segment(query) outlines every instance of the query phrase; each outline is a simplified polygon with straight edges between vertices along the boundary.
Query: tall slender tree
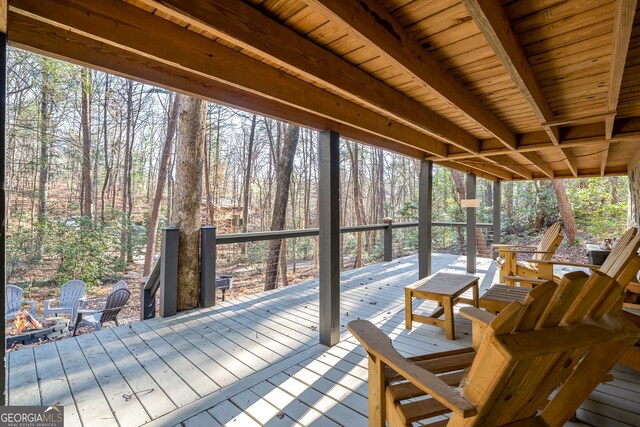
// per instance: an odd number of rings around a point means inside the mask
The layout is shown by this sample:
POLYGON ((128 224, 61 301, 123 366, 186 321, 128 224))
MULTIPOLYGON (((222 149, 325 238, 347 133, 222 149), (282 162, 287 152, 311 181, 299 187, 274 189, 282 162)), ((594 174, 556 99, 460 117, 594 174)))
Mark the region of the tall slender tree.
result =
MULTIPOLYGON (((38 202, 38 223, 37 242, 42 242, 44 238, 44 224, 47 218, 47 210, 49 173, 50 151, 53 140, 53 124, 51 118, 53 106, 53 81, 52 70, 53 64, 51 60, 45 57, 40 57, 40 64, 41 92, 39 107, 39 135, 40 145, 39 168, 38 202)), ((42 245, 38 243, 36 257, 39 260, 42 256, 42 245)))
POLYGON ((569 244, 572 245, 575 243, 577 235, 577 229, 571 205, 567 196, 565 185, 563 180, 559 179, 554 179, 552 182, 553 187, 556 194, 560 214, 563 222, 564 230, 566 236, 569 244))
MULTIPOLYGON (((285 225, 287 202, 293 165, 299 134, 299 127, 289 124, 286 128, 284 135, 282 147, 278 160, 276 176, 276 186, 274 204, 271 225, 271 230, 283 230, 285 225)), ((265 281, 265 290, 276 289, 277 276, 279 259, 282 244, 282 240, 269 240, 266 264, 265 281)))
POLYGON ((87 216, 92 223, 93 213, 93 200, 92 193, 93 189, 91 171, 91 150, 90 111, 90 105, 92 89, 91 74, 87 68, 83 67, 80 69, 81 75, 81 117, 82 139, 82 209, 82 215, 87 216))
POLYGON ((206 105, 202 100, 185 96, 181 101, 179 120, 179 135, 176 153, 176 172, 172 220, 174 226, 180 229, 179 248, 177 309, 181 311, 197 307, 199 303, 200 278, 199 267, 199 239, 201 215, 202 182, 206 105))
POLYGON ((160 213, 160 209, 166 181, 167 181, 167 172, 170 159, 172 154, 173 142, 175 137, 177 126, 181 95, 174 93, 172 102, 170 102, 170 107, 167 113, 168 118, 167 125, 167 129, 163 149, 161 154, 156 186, 152 209, 150 218, 145 255, 144 269, 144 276, 149 275, 154 254, 160 213))

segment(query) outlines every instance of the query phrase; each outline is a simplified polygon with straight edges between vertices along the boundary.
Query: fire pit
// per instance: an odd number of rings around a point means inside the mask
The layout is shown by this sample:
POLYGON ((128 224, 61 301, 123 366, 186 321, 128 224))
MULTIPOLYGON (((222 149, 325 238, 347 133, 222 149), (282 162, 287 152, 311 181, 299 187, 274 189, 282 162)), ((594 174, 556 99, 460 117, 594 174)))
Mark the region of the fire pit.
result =
POLYGON ((70 320, 63 318, 50 318, 38 321, 27 312, 25 311, 18 315, 13 323, 15 328, 7 332, 6 344, 6 348, 10 348, 15 344, 30 344, 64 335, 69 332, 68 325, 70 320))

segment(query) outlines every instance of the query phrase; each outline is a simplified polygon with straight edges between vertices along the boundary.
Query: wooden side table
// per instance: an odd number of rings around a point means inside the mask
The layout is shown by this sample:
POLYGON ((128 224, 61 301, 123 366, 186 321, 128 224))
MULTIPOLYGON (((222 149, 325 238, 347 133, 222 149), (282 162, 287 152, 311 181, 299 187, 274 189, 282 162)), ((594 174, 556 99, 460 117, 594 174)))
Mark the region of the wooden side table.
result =
POLYGON ((405 327, 411 331, 413 321, 444 327, 446 339, 455 340, 455 333, 453 311, 453 306, 459 302, 470 304, 478 308, 478 286, 479 278, 460 274, 438 273, 432 277, 423 279, 405 287, 405 327), (412 310, 412 298, 420 298, 438 302, 439 307, 428 316, 414 314, 412 310), (463 298, 459 296, 472 287, 473 299, 463 298), (438 318, 444 314, 444 321, 438 318))

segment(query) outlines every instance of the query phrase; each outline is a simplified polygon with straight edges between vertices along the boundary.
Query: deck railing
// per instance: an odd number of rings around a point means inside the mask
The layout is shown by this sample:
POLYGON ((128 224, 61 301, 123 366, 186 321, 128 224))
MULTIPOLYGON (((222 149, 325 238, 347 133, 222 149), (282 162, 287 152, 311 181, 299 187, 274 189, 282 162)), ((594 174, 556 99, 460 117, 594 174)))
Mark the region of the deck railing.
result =
MULTIPOLYGON (((161 253, 159 258, 141 290, 141 320, 156 317, 156 296, 160 289, 160 316, 165 317, 176 314, 177 290, 178 240, 179 230, 173 227, 163 229, 161 253)), ((201 228, 201 307, 209 307, 215 304, 216 282, 216 246, 221 245, 317 236, 321 233, 318 228, 222 234, 217 236, 215 226, 206 226, 201 228)), ((340 227, 340 234, 376 231, 383 230, 383 261, 391 261, 393 257, 393 230, 418 227, 418 222, 405 222, 395 223, 390 219, 385 219, 383 224, 376 224, 340 227)), ((432 227, 453 227, 466 228, 466 222, 432 222, 432 227)), ((494 224, 488 223, 480 223, 475 226, 480 229, 492 230, 494 224)))

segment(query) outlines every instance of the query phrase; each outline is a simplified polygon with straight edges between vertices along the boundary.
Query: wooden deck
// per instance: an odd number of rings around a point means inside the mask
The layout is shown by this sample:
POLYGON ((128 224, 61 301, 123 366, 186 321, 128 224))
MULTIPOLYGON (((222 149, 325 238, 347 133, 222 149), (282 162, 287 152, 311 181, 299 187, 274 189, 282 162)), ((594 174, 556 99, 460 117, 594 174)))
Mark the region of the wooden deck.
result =
MULTIPOLYGON (((9 401, 12 405, 46 405, 59 402, 65 406, 65 426, 100 426, 104 425, 211 426, 223 425, 246 426, 338 425, 365 426, 367 421, 366 361, 364 352, 345 329, 348 321, 358 318, 370 319, 387 333, 401 353, 409 355, 470 346, 470 323, 456 316, 456 341, 444 340, 444 329, 417 323, 411 333, 404 329, 403 287, 417 279, 416 256, 346 272, 342 276, 341 315, 342 341, 331 349, 318 343, 318 289, 315 281, 256 295, 226 301, 211 309, 193 310, 168 319, 153 319, 13 352, 7 356, 9 401)), ((578 416, 587 426, 638 426, 640 418, 640 374, 617 366, 614 381, 598 388, 579 410, 578 416)), ((465 258, 439 254, 433 260, 434 270, 465 272, 465 258)), ((495 266, 490 260, 478 259, 481 293, 495 279, 495 266)), ((424 308, 431 309, 434 303, 422 302, 424 308)))

